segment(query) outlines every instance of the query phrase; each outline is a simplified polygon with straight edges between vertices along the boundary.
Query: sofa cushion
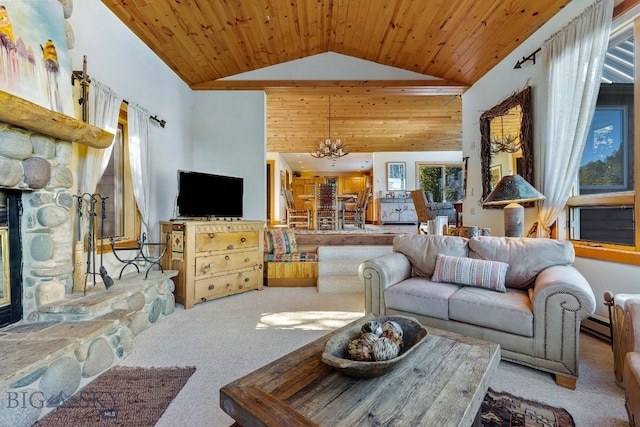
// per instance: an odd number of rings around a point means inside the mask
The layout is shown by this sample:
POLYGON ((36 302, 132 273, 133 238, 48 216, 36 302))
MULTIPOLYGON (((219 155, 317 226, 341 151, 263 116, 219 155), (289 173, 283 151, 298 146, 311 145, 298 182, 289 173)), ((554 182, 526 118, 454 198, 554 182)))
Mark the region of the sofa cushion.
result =
POLYGON ((509 264, 505 284, 507 288, 526 289, 532 286, 539 272, 548 267, 555 265, 571 265, 575 258, 574 248, 570 242, 543 238, 517 238, 486 236, 477 236, 469 239, 469 258, 499 261, 509 264))
POLYGON ((436 255, 441 254, 462 257, 468 256, 468 239, 460 237, 452 236, 405 234, 396 236, 393 241, 394 251, 404 254, 410 261, 412 268, 412 275, 431 278, 435 269, 436 255))
POLYGON ((294 232, 290 230, 277 228, 278 229, 269 229, 265 230, 265 252, 269 254, 292 254, 297 252, 297 245, 294 232))
POLYGON ((448 301, 449 297, 461 288, 459 285, 447 283, 440 283, 432 282, 425 278, 413 277, 389 287, 384 292, 384 297, 387 308, 394 309, 445 320, 449 320, 448 301))
POLYGON ((484 288, 468 287, 463 287, 452 295, 449 299, 449 318, 453 320, 528 337, 533 337, 533 315, 531 301, 526 291, 514 289, 509 289, 504 293, 493 292, 484 288))
POLYGON ((435 282, 446 282, 464 285, 477 286, 500 292, 506 292, 505 283, 505 278, 508 267, 508 264, 497 261, 491 261, 476 259, 465 257, 456 257, 440 254, 438 254, 434 271, 431 280, 435 282))

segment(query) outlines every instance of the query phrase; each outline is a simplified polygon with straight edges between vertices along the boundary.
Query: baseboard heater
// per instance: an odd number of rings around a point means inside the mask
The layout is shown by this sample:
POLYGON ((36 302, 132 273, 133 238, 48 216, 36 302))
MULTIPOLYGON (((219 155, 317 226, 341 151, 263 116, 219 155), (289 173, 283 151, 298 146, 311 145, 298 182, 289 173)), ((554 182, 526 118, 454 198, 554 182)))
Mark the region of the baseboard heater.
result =
POLYGON ((587 333, 610 343, 611 341, 611 325, 610 320, 596 315, 589 317, 581 322, 581 331, 587 333))

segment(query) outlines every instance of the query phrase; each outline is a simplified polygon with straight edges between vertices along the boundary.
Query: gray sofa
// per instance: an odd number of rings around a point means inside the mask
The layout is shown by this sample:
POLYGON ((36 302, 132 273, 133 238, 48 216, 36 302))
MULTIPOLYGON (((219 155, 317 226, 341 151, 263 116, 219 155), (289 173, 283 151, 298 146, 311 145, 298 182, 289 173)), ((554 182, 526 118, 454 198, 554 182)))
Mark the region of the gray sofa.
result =
POLYGON ((365 312, 383 315, 397 314, 415 317, 424 325, 490 341, 500 345, 503 359, 555 374, 557 384, 574 389, 578 375, 580 322, 595 312, 595 297, 587 281, 572 265, 575 255, 571 242, 548 239, 516 238, 485 236, 466 238, 454 236, 419 235, 400 235, 394 238, 394 252, 365 262, 359 267, 359 275, 365 287, 365 312), (487 289, 488 284, 499 287, 501 291, 487 289), (469 285, 469 278, 482 282, 469 285), (462 280, 466 285, 450 283, 462 280))

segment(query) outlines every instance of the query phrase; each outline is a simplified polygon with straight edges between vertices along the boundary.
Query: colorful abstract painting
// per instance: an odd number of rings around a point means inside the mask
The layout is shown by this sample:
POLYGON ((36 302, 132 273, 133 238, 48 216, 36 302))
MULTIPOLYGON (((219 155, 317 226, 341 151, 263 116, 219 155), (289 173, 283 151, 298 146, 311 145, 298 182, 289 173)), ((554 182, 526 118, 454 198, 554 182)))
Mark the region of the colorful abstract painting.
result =
POLYGON ((3 0, 0 4, 0 90, 18 96, 41 106, 70 116, 74 114, 71 81, 71 67, 67 47, 65 25, 62 6, 58 0, 3 0))

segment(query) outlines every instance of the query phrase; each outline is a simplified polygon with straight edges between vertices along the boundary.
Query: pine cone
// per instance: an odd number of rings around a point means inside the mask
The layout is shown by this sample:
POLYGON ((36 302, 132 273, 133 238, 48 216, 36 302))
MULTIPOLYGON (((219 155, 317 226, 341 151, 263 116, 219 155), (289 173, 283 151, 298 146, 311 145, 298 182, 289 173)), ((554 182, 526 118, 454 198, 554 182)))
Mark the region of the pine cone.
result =
POLYGON ((380 337, 382 333, 381 323, 379 321, 375 320, 365 322, 360 330, 364 333, 373 333, 378 337, 380 337))
POLYGON ((403 348, 403 337, 394 330, 392 329, 385 329, 383 332, 381 337, 383 337, 387 338, 391 340, 397 345, 400 350, 403 348))
POLYGON ((403 335, 403 331, 401 327, 397 322, 388 320, 381 325, 383 333, 386 330, 392 330, 396 332, 402 337, 403 335))
POLYGON ((366 333, 364 333, 359 337, 363 340, 372 347, 376 340, 377 341, 379 337, 376 334, 368 332, 366 333))
POLYGON ((364 339, 358 338, 353 340, 348 344, 347 351, 347 358, 352 360, 363 361, 373 361, 372 348, 364 339))
POLYGON ((399 352, 399 347, 390 339, 385 337, 381 337, 374 343, 373 348, 373 356, 374 360, 379 361, 383 361, 392 359, 398 356, 399 352))

